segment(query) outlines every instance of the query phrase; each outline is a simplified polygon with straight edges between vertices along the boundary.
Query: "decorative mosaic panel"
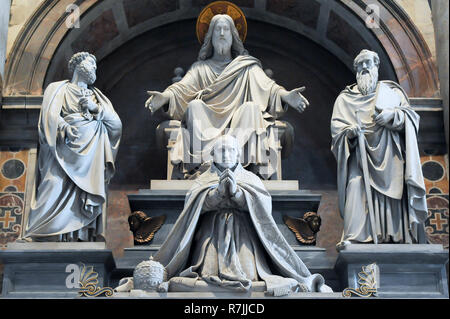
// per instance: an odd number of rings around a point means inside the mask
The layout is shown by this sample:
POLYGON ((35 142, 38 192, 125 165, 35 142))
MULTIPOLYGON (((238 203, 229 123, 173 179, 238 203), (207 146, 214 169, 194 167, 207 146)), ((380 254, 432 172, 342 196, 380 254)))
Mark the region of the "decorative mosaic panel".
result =
POLYGON ((15 241, 20 235, 22 227, 23 216, 24 212, 24 193, 0 193, 0 248, 5 248, 7 243, 15 241))
POLYGON ((422 164, 422 169, 425 181, 427 192, 428 218, 426 222, 426 229, 430 242, 434 244, 442 244, 445 248, 449 248, 449 190, 448 167, 448 162, 444 156, 426 156, 421 158, 422 164))
POLYGON ((2 148, 0 151, 0 249, 4 249, 7 243, 16 240, 20 235, 22 228, 23 219, 25 204, 26 178, 29 149, 2 148))

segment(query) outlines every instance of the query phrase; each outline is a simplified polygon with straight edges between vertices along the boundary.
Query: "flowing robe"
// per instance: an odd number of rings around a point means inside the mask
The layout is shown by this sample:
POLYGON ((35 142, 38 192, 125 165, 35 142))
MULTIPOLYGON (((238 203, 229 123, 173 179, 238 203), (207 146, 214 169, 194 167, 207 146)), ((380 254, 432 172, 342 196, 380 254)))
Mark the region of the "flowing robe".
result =
POLYGON ((203 163, 207 162, 211 159, 210 152, 215 140, 220 136, 226 133, 234 135, 243 149, 241 162, 246 166, 252 163, 259 167, 258 174, 267 179, 276 172, 278 147, 276 142, 278 138, 273 127, 275 120, 285 112, 287 108, 281 101, 280 92, 282 88, 267 76, 262 69, 259 60, 250 56, 238 56, 228 64, 223 64, 209 60, 195 62, 180 82, 172 84, 165 90, 171 94, 166 112, 173 119, 182 121, 185 128, 179 132, 169 155, 172 163, 179 166, 180 170, 184 173, 195 171, 203 163))
POLYGON ((344 222, 342 241, 369 242, 373 241, 368 209, 368 204, 374 205, 376 232, 380 242, 426 243, 424 224, 427 215, 426 194, 417 143, 420 116, 410 108, 407 96, 398 84, 390 81, 380 81, 375 92, 364 97, 355 85, 347 87, 339 96, 335 103, 331 122, 332 144, 332 151, 338 162, 338 185, 339 209, 344 222), (347 130, 353 125, 357 125, 356 110, 358 111, 362 125, 366 130, 365 139, 369 176, 373 202, 367 203, 361 162, 361 156, 357 138, 351 139, 347 138, 347 130), (400 104, 391 106, 395 113, 394 118, 384 127, 374 123, 375 106, 380 88, 399 95, 400 104))
POLYGON ((66 240, 89 240, 92 235, 100 235, 104 237, 106 198, 106 187, 115 170, 114 162, 119 146, 122 127, 121 122, 110 101, 97 88, 92 88, 94 98, 99 106, 99 112, 91 119, 86 119, 78 103, 83 94, 77 86, 67 81, 62 81, 50 84, 45 91, 39 122, 39 139, 40 147, 38 159, 38 170, 25 237, 52 237, 62 240, 64 235, 66 240), (69 141, 64 135, 66 125, 77 127, 79 137, 73 141, 69 141))
POLYGON ((229 198, 216 207, 209 202, 208 193, 218 186, 220 171, 213 163, 210 168, 196 179, 193 186, 186 196, 184 208, 164 243, 153 258, 165 266, 168 276, 169 282, 174 281, 193 288, 196 281, 201 279, 210 284, 234 291, 242 292, 249 291, 254 281, 264 281, 268 292, 274 296, 286 295, 293 291, 332 291, 324 282, 324 278, 318 274, 311 274, 281 233, 272 217, 272 205, 271 197, 258 177, 238 164, 234 170, 236 181, 244 196, 241 203, 233 204, 229 198), (267 259, 270 259, 271 268, 267 259))

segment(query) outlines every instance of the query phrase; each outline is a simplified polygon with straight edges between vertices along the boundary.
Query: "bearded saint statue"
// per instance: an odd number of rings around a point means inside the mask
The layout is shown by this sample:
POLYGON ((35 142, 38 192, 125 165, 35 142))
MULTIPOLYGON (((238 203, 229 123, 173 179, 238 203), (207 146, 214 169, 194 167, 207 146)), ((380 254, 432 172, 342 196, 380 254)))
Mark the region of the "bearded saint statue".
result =
POLYGON ((332 149, 338 163, 338 192, 340 213, 344 220, 344 228, 341 241, 338 245, 338 250, 352 243, 374 243, 374 235, 379 243, 426 243, 424 223, 427 216, 427 209, 424 184, 417 142, 420 116, 410 107, 407 95, 397 83, 390 81, 378 81, 379 56, 376 52, 364 50, 354 59, 357 83, 349 86, 339 95, 335 103, 331 121, 332 149), (366 190, 364 177, 368 179, 370 190, 366 190), (363 134, 363 143, 358 143, 358 134, 363 134), (373 225, 370 216, 370 209, 374 212, 373 225), (363 168, 363 162, 367 162, 367 172, 363 168))
POLYGON ((45 91, 39 121, 39 151, 36 183, 31 202, 31 208, 25 233, 23 240, 50 241, 104 241, 106 214, 106 188, 115 171, 114 163, 120 141, 122 129, 121 121, 108 98, 96 88, 92 86, 96 79, 96 57, 86 52, 80 52, 73 55, 68 64, 69 71, 73 73, 71 81, 66 80, 49 84, 45 91))
POLYGON ((178 131, 175 144, 169 154, 172 164, 187 176, 198 169, 202 164, 209 161, 212 147, 217 138, 225 134, 230 134, 236 137, 243 151, 241 161, 244 167, 251 166, 260 177, 268 180, 276 171, 277 133, 273 128, 276 119, 285 113, 289 106, 302 113, 309 104, 301 93, 304 87, 288 91, 268 77, 263 70, 259 60, 249 55, 240 38, 232 18, 228 15, 218 14, 213 17, 196 61, 182 79, 168 87, 164 92, 149 91, 150 98, 145 103, 152 113, 163 107, 171 119, 182 121, 183 130, 178 131))

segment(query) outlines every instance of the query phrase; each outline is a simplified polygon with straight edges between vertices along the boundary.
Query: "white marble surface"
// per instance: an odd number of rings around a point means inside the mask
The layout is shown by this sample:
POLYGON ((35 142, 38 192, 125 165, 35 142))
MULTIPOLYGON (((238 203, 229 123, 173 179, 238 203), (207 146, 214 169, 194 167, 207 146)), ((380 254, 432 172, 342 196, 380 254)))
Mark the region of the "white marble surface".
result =
MULTIPOLYGON (((194 180, 151 180, 150 185, 150 189, 155 190, 188 190, 192 187, 194 180)), ((268 191, 277 190, 299 190, 299 184, 298 180, 263 180, 263 183, 268 191)))
POLYGON ((101 250, 106 249, 106 244, 103 242, 31 242, 27 243, 13 242, 7 244, 7 250, 65 250, 70 249, 68 250, 75 249, 77 250, 82 249, 96 249, 101 250))

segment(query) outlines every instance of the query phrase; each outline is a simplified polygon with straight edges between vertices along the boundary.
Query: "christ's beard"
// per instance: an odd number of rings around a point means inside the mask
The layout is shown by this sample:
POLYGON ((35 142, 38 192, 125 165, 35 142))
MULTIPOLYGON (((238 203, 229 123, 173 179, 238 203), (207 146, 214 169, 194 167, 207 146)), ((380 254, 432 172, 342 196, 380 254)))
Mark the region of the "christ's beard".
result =
POLYGON ((369 70, 369 73, 366 73, 362 74, 362 72, 358 72, 356 77, 357 79, 357 85, 359 90, 363 95, 367 95, 373 93, 375 90, 377 85, 378 79, 378 70, 377 68, 373 68, 369 70))
POLYGON ((213 43, 216 53, 223 56, 228 54, 230 52, 232 44, 230 41, 224 39, 220 39, 217 41, 214 42, 216 43, 213 43))
POLYGON ((85 79, 88 85, 92 85, 96 80, 96 75, 95 71, 92 71, 86 68, 85 66, 81 65, 79 67, 80 76, 81 75, 83 79, 85 79))

